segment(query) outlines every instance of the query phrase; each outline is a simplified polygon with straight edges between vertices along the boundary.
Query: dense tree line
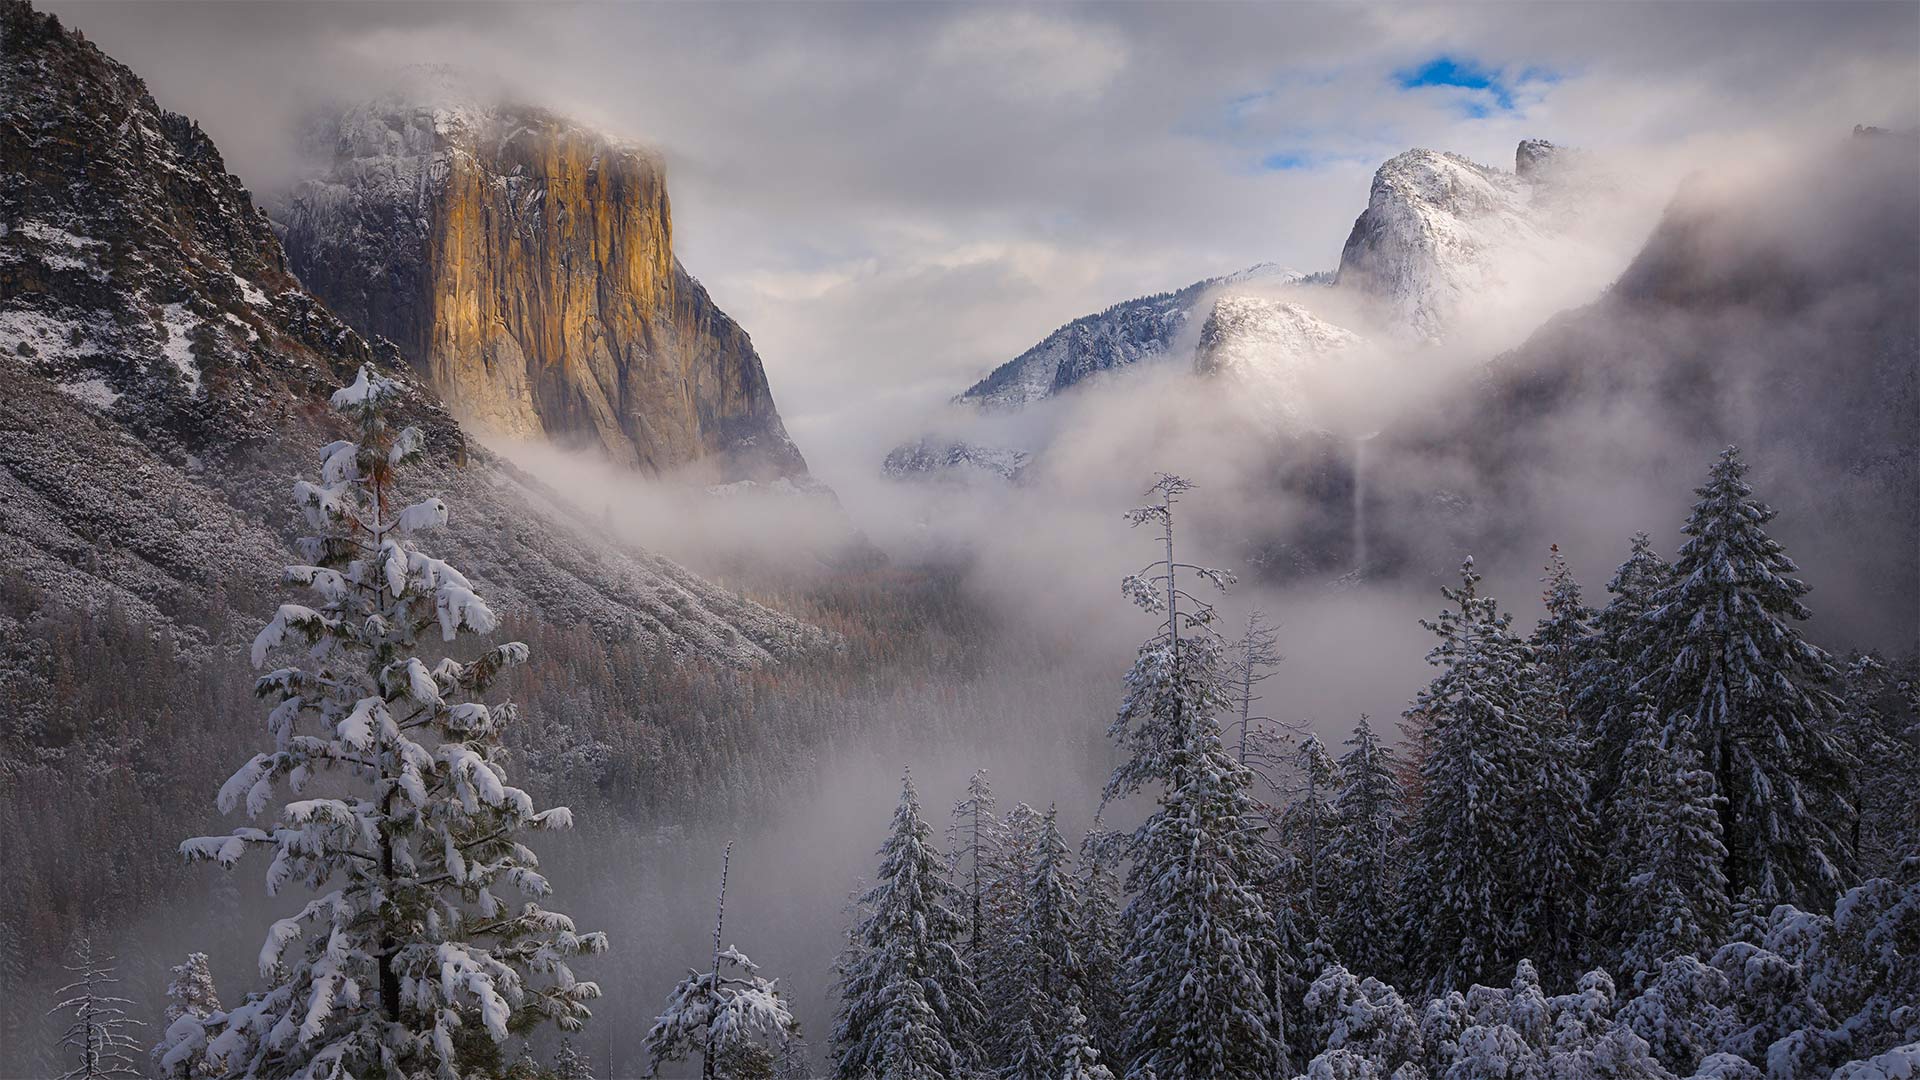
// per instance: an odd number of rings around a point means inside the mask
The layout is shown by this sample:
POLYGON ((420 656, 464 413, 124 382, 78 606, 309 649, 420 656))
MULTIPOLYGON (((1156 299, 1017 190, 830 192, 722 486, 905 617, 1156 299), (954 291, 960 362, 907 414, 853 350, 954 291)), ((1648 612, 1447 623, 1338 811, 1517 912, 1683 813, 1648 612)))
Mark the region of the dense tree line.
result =
POLYGON ((1559 550, 1550 551, 1540 625, 1522 635, 1467 561, 1431 629, 1435 677, 1408 706, 1404 748, 1383 746, 1364 717, 1336 760, 1313 736, 1296 739, 1285 784, 1266 784, 1222 736, 1246 746, 1250 661, 1221 638, 1200 584, 1225 587, 1230 575, 1178 561, 1173 523, 1184 480, 1165 476, 1133 521, 1158 529, 1162 555, 1124 591, 1161 622, 1136 659, 1112 735, 1122 754, 1106 798, 1151 797, 1155 806, 1130 836, 1088 835, 1076 869, 1052 821, 1021 804, 999 818, 983 775, 955 806, 951 861, 937 853, 910 784, 842 971, 838 1072, 842 1077, 1037 1077, 1582 1078, 1909 1076, 1920 1064, 1920 741, 1914 665, 1861 655, 1840 666, 1802 636, 1805 591, 1730 447, 1712 466, 1670 565, 1638 534, 1601 610, 1588 607, 1559 550), (969 1002, 966 1008, 900 1008, 901 994, 868 973, 884 959, 920 1000, 969 1002), (912 846, 913 887, 899 887, 902 844, 912 846), (919 938, 874 932, 881 913, 919 938))

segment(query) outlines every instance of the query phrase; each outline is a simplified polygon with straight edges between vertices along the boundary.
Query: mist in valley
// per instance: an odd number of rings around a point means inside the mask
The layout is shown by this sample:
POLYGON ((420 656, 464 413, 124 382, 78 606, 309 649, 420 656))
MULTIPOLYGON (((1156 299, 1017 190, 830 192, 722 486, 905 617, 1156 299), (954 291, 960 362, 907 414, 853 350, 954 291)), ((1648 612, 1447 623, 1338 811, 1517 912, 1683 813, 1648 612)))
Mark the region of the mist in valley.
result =
MULTIPOLYGON (((1865 325, 1914 294, 1915 172, 1906 142, 1864 150, 1840 137, 1883 82, 1865 69, 1785 117, 1731 104, 1744 79, 1707 80, 1671 96, 1725 114, 1721 126, 1669 134, 1648 123, 1586 152, 1585 215, 1497 256, 1495 280, 1442 339, 1411 337, 1353 291, 1320 284, 1224 284, 1217 292, 1297 306, 1359 340, 1290 380, 1284 418, 1262 385, 1196 371, 1200 318, 1163 355, 1013 412, 952 403, 968 382, 1066 321, 1112 302, 1278 257, 1309 271, 1333 267, 1377 161, 1411 138, 1509 168, 1515 135, 1596 136, 1632 106, 1579 87, 1551 108, 1469 126, 1451 109, 1372 116, 1388 133, 1343 141, 1314 176, 1280 176, 1291 206, 1281 213, 1238 172, 1208 183, 1165 181, 1165 200, 1100 184, 1081 223, 1035 229, 1046 207, 987 208, 959 179, 910 173, 853 181, 759 117, 740 121, 783 155, 793 190, 739 178, 743 140, 605 91, 643 91, 684 70, 614 76, 574 10, 557 14, 525 55, 508 45, 528 24, 519 9, 385 12, 358 28, 335 12, 247 8, 217 32, 275 43, 203 81, 181 72, 185 43, 124 8, 100 32, 140 56, 218 132, 236 170, 264 193, 285 188, 303 165, 284 128, 349 73, 372 80, 393 56, 440 52, 501 70, 505 85, 640 136, 663 131, 691 265, 753 333, 818 485, 724 484, 709 474, 642 475, 598 455, 469 428, 470 438, 573 508, 563 527, 666 556, 717 583, 842 635, 844 652, 710 676, 728 691, 830 719, 815 737, 753 748, 751 790, 719 790, 730 760, 659 782, 687 785, 659 802, 610 796, 604 761, 515 744, 514 777, 545 805, 575 803, 578 827, 539 846, 558 909, 611 937, 611 950, 576 967, 607 991, 577 1046, 613 1078, 644 1074, 646 1028, 678 978, 709 963, 722 851, 733 843, 724 934, 789 994, 817 1063, 834 1024, 833 965, 908 771, 937 830, 977 769, 989 772, 999 809, 1056 806, 1070 847, 1095 823, 1131 825, 1149 799, 1102 807, 1101 790, 1118 758, 1107 736, 1135 649, 1156 630, 1119 584, 1158 554, 1158 536, 1123 519, 1163 472, 1195 482, 1176 513, 1181 558, 1239 575, 1213 602, 1229 639, 1258 611, 1276 626, 1283 659, 1256 709, 1293 740, 1312 733, 1336 752, 1362 714, 1389 733, 1429 677, 1430 619, 1468 555, 1523 634, 1542 613, 1542 566, 1557 547, 1595 605, 1639 530, 1668 558, 1714 452, 1737 441, 1812 591, 1809 637, 1832 651, 1920 649, 1916 428, 1911 415, 1841 433, 1858 401, 1809 390, 1834 339, 1882 362, 1882 401, 1914 401, 1911 326, 1865 325), (1742 305, 1651 318, 1635 291, 1682 290, 1646 254, 1664 224, 1702 241, 1689 266, 1772 258, 1786 293, 1837 283, 1805 307, 1742 305), (1032 461, 1017 477, 888 477, 880 463, 892 448, 923 437, 1024 451, 1032 461), (1662 379, 1669 362, 1737 352, 1688 408, 1662 379), (256 118, 233 105, 229 84, 274 82, 262 69, 284 62, 288 76, 256 118), (1763 222, 1770 241, 1726 252, 1713 248, 1727 220, 1763 222), (595 57, 597 75, 560 71, 570 48, 595 57), (287 42, 308 30, 327 46, 297 61, 287 42), (1824 194, 1838 156, 1872 158, 1838 171, 1844 199, 1824 194)), ((195 874, 193 883, 96 929, 155 1035, 167 965, 204 950, 230 1003, 258 982, 259 941, 296 898, 262 898, 258 865, 195 874)), ((1048 34, 1068 13, 1024 12, 1039 57, 1024 92, 1093 130, 1050 149, 998 104, 960 146, 999 160, 1032 151, 1022 180, 1043 188, 1072 185, 1074 148, 1111 134, 1088 105, 1107 91, 1147 100, 1159 84, 1130 81, 1142 28, 1117 16, 1068 41, 1048 34)), ((976 35, 903 21, 913 55, 943 57, 913 96, 962 108, 985 48, 976 35)), ((696 33, 674 12, 619 12, 629 29, 685 31, 692 51, 782 56, 728 14, 696 33)), ((1368 29, 1421 41, 1423 18, 1377 15, 1358 28, 1318 8, 1301 15, 1329 47, 1368 29)), ((1106 162, 1148 189, 1167 172, 1162 147, 1106 162)), ((869 28, 836 43, 824 28, 794 37, 784 68, 802 67, 805 44, 842 57, 869 28)), ((829 99, 852 98, 896 73, 850 62, 829 99)), ((203 821, 150 823, 159 844, 226 827, 209 809, 203 821)), ((1344 83, 1297 90, 1309 112, 1337 108, 1344 83)), ((710 103, 717 123, 747 112, 745 90, 710 103)), ((21 983, 36 1002, 59 980, 40 970, 21 983)), ((1176 56, 1206 55, 1186 29, 1167 44, 1176 56)), ((550 699, 589 711, 598 703, 543 686, 550 699)), ((52 1020, 30 1019, 20 1029, 49 1043, 52 1020)), ((1232 73, 1261 70, 1230 41, 1232 73)))

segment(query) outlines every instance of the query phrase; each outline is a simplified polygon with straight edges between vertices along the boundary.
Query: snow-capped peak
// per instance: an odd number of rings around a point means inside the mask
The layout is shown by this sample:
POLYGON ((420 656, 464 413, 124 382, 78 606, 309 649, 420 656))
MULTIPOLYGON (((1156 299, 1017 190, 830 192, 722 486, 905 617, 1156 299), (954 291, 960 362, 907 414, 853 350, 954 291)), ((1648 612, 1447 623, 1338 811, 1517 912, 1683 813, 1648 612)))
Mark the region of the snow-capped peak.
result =
POLYGON ((1342 253, 1339 283, 1377 301, 1390 323, 1420 338, 1440 337, 1468 303, 1500 283, 1501 256, 1512 248, 1530 246, 1540 240, 1540 230, 1530 210, 1533 187, 1515 174, 1479 164, 1457 154, 1415 148, 1382 164, 1374 177, 1367 210, 1360 215, 1342 253))

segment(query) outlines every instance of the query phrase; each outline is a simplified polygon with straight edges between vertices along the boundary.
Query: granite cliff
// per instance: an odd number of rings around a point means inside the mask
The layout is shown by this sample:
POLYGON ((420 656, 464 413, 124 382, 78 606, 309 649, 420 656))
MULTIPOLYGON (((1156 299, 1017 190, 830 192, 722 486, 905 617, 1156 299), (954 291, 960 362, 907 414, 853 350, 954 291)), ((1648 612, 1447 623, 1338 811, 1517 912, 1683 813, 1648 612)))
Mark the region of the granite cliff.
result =
POLYGON ((657 474, 699 463, 714 480, 805 478, 806 463, 785 432, 758 355, 745 331, 719 308, 673 254, 671 212, 663 166, 650 152, 534 107, 475 103, 444 80, 414 79, 414 84, 317 123, 308 140, 323 162, 321 175, 298 184, 277 212, 292 267, 304 283, 358 332, 392 340, 461 419, 506 435, 602 448, 614 461, 657 474))

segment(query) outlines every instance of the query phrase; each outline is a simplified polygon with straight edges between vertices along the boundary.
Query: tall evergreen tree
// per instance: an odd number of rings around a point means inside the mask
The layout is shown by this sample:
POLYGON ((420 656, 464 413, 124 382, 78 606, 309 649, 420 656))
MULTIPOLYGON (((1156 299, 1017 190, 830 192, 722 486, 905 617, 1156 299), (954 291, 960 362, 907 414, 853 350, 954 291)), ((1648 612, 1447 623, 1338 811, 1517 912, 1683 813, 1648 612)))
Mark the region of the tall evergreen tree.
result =
POLYGON ((1160 500, 1128 515, 1133 524, 1159 526, 1164 555, 1124 582, 1124 592, 1145 610, 1166 616, 1158 633, 1142 646, 1127 679, 1128 692, 1111 732, 1127 756, 1107 784, 1108 799, 1158 787, 1158 806, 1131 838, 1125 975, 1128 1076, 1176 1080, 1271 1073, 1287 1066, 1272 1028, 1268 979, 1272 921, 1257 888, 1269 873, 1259 839, 1262 826, 1250 790, 1253 776, 1221 745, 1220 719, 1232 706, 1224 674, 1224 645, 1214 627, 1214 610, 1185 588, 1182 578, 1198 578, 1223 589, 1231 576, 1177 560, 1173 506, 1191 486, 1179 477, 1163 475, 1149 492, 1160 500))
POLYGON ((1659 974, 1661 963, 1676 956, 1706 957, 1724 932, 1729 906, 1724 870, 1726 850, 1720 838, 1720 799, 1684 724, 1663 725, 1651 703, 1644 701, 1624 757, 1605 881, 1612 883, 1613 899, 1607 922, 1615 943, 1615 970, 1636 987, 1659 974))
POLYGON ((1014 976, 1008 983, 1011 1039, 1002 1075, 1020 1080, 1050 1080, 1059 1059, 1053 1052, 1078 995, 1080 963, 1074 947, 1078 904, 1066 844, 1057 827, 1057 813, 1051 806, 1042 818, 1032 852, 1031 868, 1021 891, 1022 907, 1007 932, 1014 976))
POLYGON ((1423 624, 1440 639, 1426 659, 1442 671, 1416 698, 1409 711, 1427 731, 1427 753, 1421 769, 1422 800, 1415 822, 1406 882, 1403 955, 1416 982, 1436 991, 1490 981, 1515 958, 1514 929, 1508 915, 1519 907, 1513 871, 1518 839, 1504 797, 1516 790, 1525 767, 1518 730, 1524 696, 1525 650, 1491 600, 1478 595, 1479 578, 1469 557, 1462 565, 1462 585, 1442 589, 1454 608, 1423 624))
POLYGON ((1582 679, 1599 647, 1591 624, 1597 614, 1584 603, 1580 588, 1557 545, 1551 545, 1542 599, 1546 614, 1529 641, 1535 669, 1533 723, 1526 735, 1537 763, 1528 797, 1537 799, 1537 813, 1523 820, 1537 866, 1527 923, 1533 934, 1522 946, 1555 983, 1568 983, 1580 974, 1592 948, 1591 928, 1599 913, 1594 893, 1598 876, 1597 823, 1591 801, 1592 747, 1579 716, 1582 679))
POLYGON ((1590 828, 1586 809, 1584 779, 1568 761, 1537 687, 1539 676, 1529 646, 1511 632, 1511 619, 1479 591, 1471 557, 1462 564, 1462 586, 1442 590, 1455 606, 1423 624, 1441 639, 1427 659, 1442 671, 1415 699, 1408 716, 1426 729, 1427 752, 1421 773, 1422 793, 1404 891, 1404 953, 1414 976, 1435 991, 1487 981, 1528 954, 1546 957, 1564 974, 1578 954, 1588 898, 1580 892, 1590 828))
POLYGON ((183 854, 231 867, 253 846, 273 851, 265 883, 271 895, 292 882, 320 893, 296 914, 274 923, 260 957, 267 988, 203 1025, 175 1022, 163 1060, 170 1069, 194 1055, 255 1078, 336 1073, 450 1075, 498 1065, 507 1039, 545 1020, 576 1031, 599 987, 573 978, 567 960, 606 948, 605 935, 577 933, 571 920, 534 902, 552 891, 520 833, 570 827, 566 808, 537 811, 527 793, 506 784, 503 732, 517 719, 514 705, 485 703, 483 697, 500 672, 528 657, 522 643, 501 644, 466 662, 448 657, 429 667, 419 637, 435 627, 445 642, 494 630, 497 620, 460 572, 413 546, 416 538, 446 523, 448 507, 436 497, 403 504, 397 485, 399 468, 421 456, 426 440, 416 427, 392 428, 402 387, 363 368, 354 384, 333 394, 332 405, 355 424, 358 436, 321 449, 321 480, 295 484, 295 499, 318 534, 296 545, 308 564, 288 567, 286 579, 315 593, 319 607, 283 604, 252 646, 256 668, 277 651, 293 652, 295 662, 260 678, 257 692, 274 703, 266 722, 274 747, 243 765, 220 791, 219 808, 261 815, 282 783, 297 794, 317 771, 339 778, 340 796, 286 802, 272 825, 183 842, 183 854), (529 899, 516 906, 494 890, 509 887, 529 899))
POLYGON ((1319 935, 1327 906, 1323 894, 1327 879, 1325 847, 1334 835, 1334 799, 1338 792, 1334 762, 1317 735, 1307 734, 1292 755, 1293 797, 1280 817, 1279 834, 1287 892, 1298 898, 1312 932, 1319 935))
POLYGON ((128 1016, 124 1008, 134 1003, 111 992, 119 980, 114 973, 114 956, 97 954, 90 938, 83 935, 75 940, 72 962, 64 966, 74 979, 54 992, 59 1001, 48 1014, 66 1014, 71 1020, 59 1043, 74 1064, 58 1080, 113 1080, 117 1078, 137 1078, 141 1075, 134 1062, 139 1048, 131 1031, 144 1025, 128 1016))
POLYGON ((1672 568, 1658 555, 1645 531, 1632 535, 1629 554, 1608 583, 1609 603, 1593 617, 1593 646, 1579 674, 1575 713, 1588 751, 1592 779, 1590 800, 1601 835, 1616 836, 1620 827, 1612 808, 1619 788, 1622 758, 1640 723, 1635 713, 1643 700, 1635 691, 1642 619, 1653 608, 1655 597, 1671 580, 1672 568))
POLYGON ((1079 989, 1076 997, 1086 1017, 1088 1038, 1105 1060, 1117 1060, 1124 1044, 1121 1014, 1123 1006, 1120 883, 1117 873, 1125 836, 1103 828, 1097 820, 1080 843, 1076 883, 1078 907, 1072 922, 1072 943, 1079 966, 1079 989))
POLYGON ((1824 652, 1806 641, 1795 624, 1811 616, 1801 599, 1808 591, 1781 545, 1764 531, 1777 512, 1755 500, 1744 478, 1750 468, 1730 446, 1713 465, 1684 531, 1689 538, 1679 553, 1670 583, 1657 593, 1639 628, 1638 687, 1656 699, 1664 722, 1686 724, 1724 798, 1723 832, 1728 852, 1726 877, 1733 892, 1752 888, 1763 898, 1815 909, 1828 907, 1852 877, 1850 759, 1835 736, 1840 712, 1833 691, 1835 674, 1824 652))
POLYGON ((1539 690, 1546 700, 1548 718, 1554 722, 1558 733, 1570 737, 1576 733, 1576 703, 1585 670, 1598 647, 1592 623, 1597 614, 1583 602, 1581 590, 1556 543, 1551 548, 1542 600, 1547 613, 1529 640, 1540 675, 1539 690))
POLYGON ((952 1080, 967 1075, 973 1052, 965 1034, 977 1028, 981 1010, 974 982, 961 950, 970 927, 961 911, 965 899, 948 878, 948 864, 933 844, 932 831, 923 818, 910 775, 905 778, 889 835, 881 849, 877 883, 859 901, 864 916, 851 935, 850 949, 837 966, 840 1005, 833 1037, 837 1074, 845 1080, 952 1080))
POLYGON ((1372 977, 1385 982, 1397 976, 1398 941, 1395 921, 1399 900, 1399 869, 1404 839, 1403 794, 1398 776, 1399 766, 1390 747, 1381 744, 1363 715, 1346 745, 1351 748, 1337 762, 1334 824, 1327 850, 1331 886, 1325 934, 1338 959, 1361 978, 1372 977))
POLYGON ((966 913, 969 923, 967 954, 969 962, 977 964, 982 951, 985 930, 984 907, 989 875, 999 852, 1003 829, 993 811, 994 799, 986 770, 974 771, 970 778, 966 796, 955 804, 946 835, 955 878, 965 890, 967 902, 966 913))
POLYGON ((1045 1051, 1032 1022, 1026 960, 1017 929, 1027 907, 1027 888, 1041 843, 1042 815, 1023 802, 1008 811, 999 840, 985 873, 984 940, 975 979, 982 998, 985 1023, 978 1041, 984 1059, 1002 1067, 1045 1051))

